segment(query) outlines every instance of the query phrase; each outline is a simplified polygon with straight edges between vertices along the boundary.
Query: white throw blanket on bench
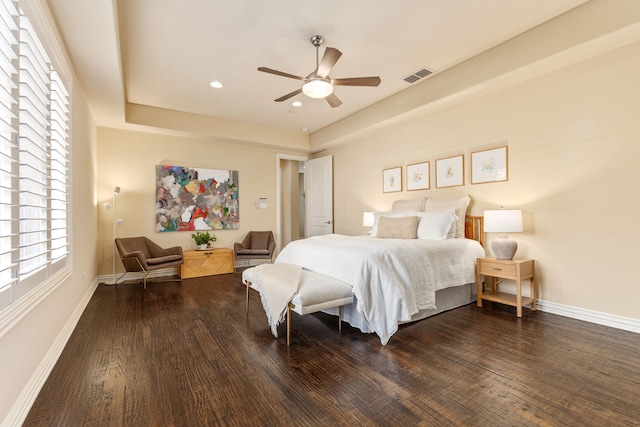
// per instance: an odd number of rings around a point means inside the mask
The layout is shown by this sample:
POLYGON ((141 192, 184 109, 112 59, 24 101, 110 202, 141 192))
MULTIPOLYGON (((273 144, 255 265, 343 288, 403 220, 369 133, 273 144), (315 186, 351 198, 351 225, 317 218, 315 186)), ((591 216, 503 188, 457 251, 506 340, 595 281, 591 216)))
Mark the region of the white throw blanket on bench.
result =
POLYGON ((260 294, 262 303, 268 319, 273 335, 277 337, 277 330, 278 324, 284 320, 288 305, 291 301, 298 291, 302 268, 296 265, 283 263, 279 264, 263 264, 255 267, 255 279, 253 286, 260 294))

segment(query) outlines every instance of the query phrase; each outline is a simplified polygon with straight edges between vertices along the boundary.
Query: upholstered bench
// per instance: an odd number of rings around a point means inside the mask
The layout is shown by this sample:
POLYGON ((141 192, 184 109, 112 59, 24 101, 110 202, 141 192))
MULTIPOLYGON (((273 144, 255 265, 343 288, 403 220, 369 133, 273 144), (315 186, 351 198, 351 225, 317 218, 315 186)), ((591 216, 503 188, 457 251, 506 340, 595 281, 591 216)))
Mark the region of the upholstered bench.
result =
MULTIPOLYGON (((287 345, 290 345, 291 311, 304 315, 332 308, 338 307, 338 314, 339 330, 341 330, 342 316, 342 307, 353 302, 353 296, 352 287, 346 283, 336 279, 306 270, 302 270, 297 291, 288 305, 286 317, 287 321, 287 345)), ((256 289, 256 280, 259 280, 256 269, 261 268, 268 268, 275 264, 268 264, 250 268, 243 271, 242 278, 243 282, 246 286, 246 310, 248 314, 249 300, 249 288, 256 289)))

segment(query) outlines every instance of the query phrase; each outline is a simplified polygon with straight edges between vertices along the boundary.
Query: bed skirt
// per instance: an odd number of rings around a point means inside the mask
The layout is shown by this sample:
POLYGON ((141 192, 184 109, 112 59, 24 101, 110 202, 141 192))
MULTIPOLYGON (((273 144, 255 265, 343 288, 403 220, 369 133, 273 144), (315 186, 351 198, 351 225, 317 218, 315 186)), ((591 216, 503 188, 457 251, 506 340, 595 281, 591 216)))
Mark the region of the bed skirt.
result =
MULTIPOLYGON (((400 323, 408 323, 418 321, 442 312, 463 306, 476 301, 476 283, 469 283, 469 284, 447 288, 435 292, 436 302, 436 309, 424 309, 413 315, 410 321, 400 323)), ((352 304, 344 306, 342 318, 352 326, 361 330, 362 332, 369 333, 373 332, 367 327, 361 314, 357 312, 356 307, 357 299, 355 296, 352 304)), ((338 309, 330 309, 323 312, 334 315, 338 315, 338 309)))
POLYGON ((448 288, 436 291, 436 310, 421 310, 413 316, 409 322, 401 322, 404 323, 408 323, 423 319, 439 313, 463 306, 477 301, 476 294, 476 282, 464 285, 448 288))

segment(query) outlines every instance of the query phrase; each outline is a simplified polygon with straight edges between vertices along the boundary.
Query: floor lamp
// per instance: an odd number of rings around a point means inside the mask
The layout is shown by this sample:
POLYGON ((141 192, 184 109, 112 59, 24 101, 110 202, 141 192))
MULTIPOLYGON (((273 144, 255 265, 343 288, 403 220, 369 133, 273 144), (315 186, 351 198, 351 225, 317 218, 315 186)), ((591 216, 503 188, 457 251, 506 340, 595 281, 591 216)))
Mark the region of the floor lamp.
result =
POLYGON ((116 186, 114 190, 113 197, 113 206, 109 203, 105 203, 104 206, 107 210, 113 209, 113 230, 112 263, 112 271, 113 281, 112 285, 117 285, 116 272, 116 245, 115 240, 117 237, 117 228, 121 220, 117 218, 117 197, 120 192, 120 187, 116 186))

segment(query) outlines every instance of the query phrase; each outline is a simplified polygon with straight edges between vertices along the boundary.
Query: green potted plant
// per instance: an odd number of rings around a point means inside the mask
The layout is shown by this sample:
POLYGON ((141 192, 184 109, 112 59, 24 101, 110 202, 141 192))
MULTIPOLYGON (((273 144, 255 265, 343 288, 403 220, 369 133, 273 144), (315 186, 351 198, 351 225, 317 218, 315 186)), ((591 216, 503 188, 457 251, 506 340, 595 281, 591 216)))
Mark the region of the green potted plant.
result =
POLYGON ((214 233, 212 236, 208 231, 202 232, 198 231, 190 236, 193 238, 198 249, 203 250, 209 249, 211 242, 216 242, 217 238, 214 233))

